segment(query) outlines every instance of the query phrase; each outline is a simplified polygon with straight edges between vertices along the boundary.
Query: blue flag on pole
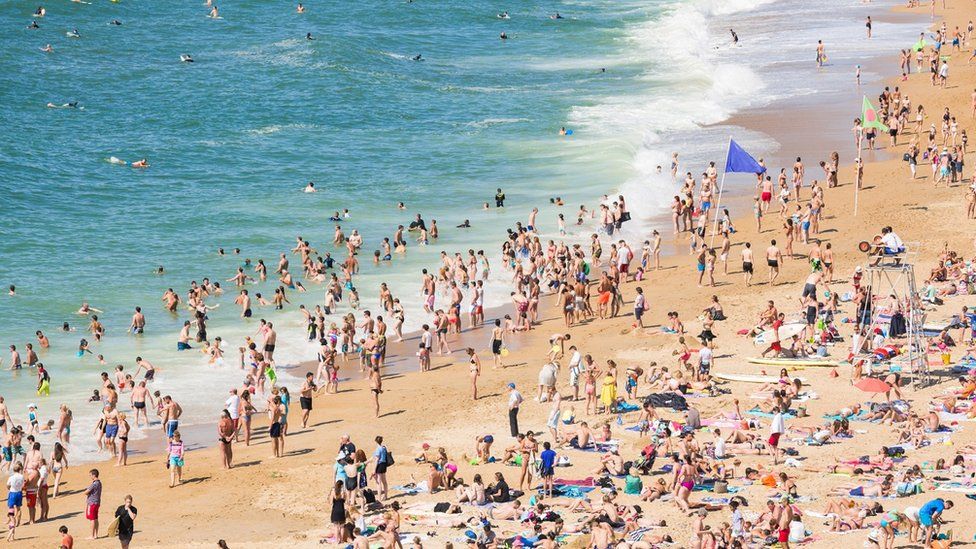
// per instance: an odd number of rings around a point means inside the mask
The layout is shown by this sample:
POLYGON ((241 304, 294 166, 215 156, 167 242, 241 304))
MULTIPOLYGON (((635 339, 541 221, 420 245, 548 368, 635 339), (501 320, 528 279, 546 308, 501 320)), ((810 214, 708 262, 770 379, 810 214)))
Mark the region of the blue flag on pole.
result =
POLYGON ((766 172, 766 168, 762 166, 749 154, 738 145, 734 140, 730 140, 725 171, 732 173, 749 173, 758 174, 766 172))

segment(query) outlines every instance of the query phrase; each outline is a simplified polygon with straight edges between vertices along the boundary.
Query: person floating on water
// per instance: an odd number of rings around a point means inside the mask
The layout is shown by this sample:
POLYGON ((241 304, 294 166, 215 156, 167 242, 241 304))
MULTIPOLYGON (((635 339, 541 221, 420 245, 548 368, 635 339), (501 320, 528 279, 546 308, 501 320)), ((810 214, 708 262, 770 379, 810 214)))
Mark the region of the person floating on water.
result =
POLYGON ((133 162, 132 161, 131 167, 136 168, 147 168, 150 166, 148 163, 146 158, 144 158, 137 161, 133 162))
POLYGON ((122 22, 117 19, 113 19, 110 23, 111 25, 116 26, 121 26, 122 24, 122 22))
POLYGON ((181 62, 189 63, 193 63, 194 59, 188 54, 181 54, 180 57, 181 62))
POLYGON ((46 53, 50 53, 54 51, 52 46, 50 44, 46 44, 45 46, 41 48, 41 51, 46 53))
POLYGON ((558 12, 554 13, 556 14, 550 15, 550 19, 557 20, 557 19, 561 19, 563 18, 558 12))
POLYGON ((315 40, 315 39, 310 32, 306 34, 306 40, 315 40))
POLYGON ((410 58, 414 61, 422 61, 423 59, 421 54, 418 54, 410 58))
POLYGON ((508 12, 506 11, 503 12, 496 15, 500 19, 510 19, 510 16, 508 12))
POLYGON ((508 39, 508 35, 504 32, 501 32, 499 38, 502 40, 506 40, 508 39))
POLYGON ((26 27, 29 29, 38 29, 40 28, 36 21, 32 20, 32 22, 26 27))
POLYGON ((470 228, 471 226, 470 221, 467 219, 465 219, 463 223, 458 225, 457 224, 457 228, 470 228))
POLYGON ((67 36, 73 38, 80 38, 80 34, 78 30, 77 29, 73 29, 73 30, 67 33, 67 36))
POLYGON ((36 11, 35 10, 34 16, 39 17, 44 17, 46 14, 46 9, 41 6, 39 6, 36 11))

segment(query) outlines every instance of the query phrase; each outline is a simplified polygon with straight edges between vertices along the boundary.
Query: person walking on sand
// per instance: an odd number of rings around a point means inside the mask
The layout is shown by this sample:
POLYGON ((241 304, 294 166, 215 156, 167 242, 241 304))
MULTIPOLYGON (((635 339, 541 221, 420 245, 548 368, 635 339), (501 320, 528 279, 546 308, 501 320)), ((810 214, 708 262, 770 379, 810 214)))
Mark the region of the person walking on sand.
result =
POLYGON ((281 401, 281 396, 275 396, 272 402, 272 405, 268 411, 270 422, 269 431, 269 435, 272 441, 273 451, 273 456, 277 458, 283 457, 284 453, 284 443, 283 422, 285 415, 285 408, 281 401))
POLYGON ((493 368, 497 369, 500 367, 504 368, 504 365, 501 361, 502 353, 504 346, 504 338, 505 332, 500 319, 495 319, 491 337, 491 346, 493 361, 493 368))
POLYGON ((369 377, 370 384, 374 407, 375 417, 380 417, 380 412, 379 395, 383 393, 382 386, 382 379, 379 368, 378 366, 372 366, 370 370, 369 377))
POLYGON ((86 497, 86 519, 90 521, 91 525, 91 535, 89 539, 93 540, 98 538, 99 521, 98 519, 102 490, 102 484, 99 478, 99 469, 90 469, 91 484, 85 489, 84 494, 86 497))
POLYGON ((233 419, 230 416, 230 410, 226 409, 222 411, 220 420, 218 422, 217 429, 222 459, 222 465, 224 469, 231 469, 233 457, 232 445, 235 436, 236 430, 233 419))
POLYGON ((124 499, 124 503, 116 509, 115 516, 118 521, 118 536, 122 549, 128 549, 134 533, 134 523, 137 513, 137 509, 132 505, 133 499, 131 495, 126 495, 124 499))
POLYGON ((517 437, 519 433, 518 424, 518 418, 519 408, 523 400, 521 393, 517 390, 514 382, 510 382, 507 386, 509 390, 508 408, 508 412, 511 436, 513 437, 517 437))
POLYGON ((469 357, 472 397, 473 401, 478 399, 478 389, 477 385, 478 379, 481 373, 481 362, 474 349, 469 347, 466 351, 469 357))
POLYGON ((311 372, 307 372, 302 386, 300 392, 300 399, 302 427, 303 429, 307 428, 310 413, 313 407, 313 394, 319 391, 313 380, 313 375, 311 372))
POLYGON ((778 278, 780 271, 780 264, 782 260, 782 254, 776 245, 776 240, 772 239, 770 245, 767 249, 766 254, 767 264, 769 268, 768 275, 768 284, 773 285, 774 281, 778 278))
POLYGON ((181 439, 180 431, 175 431, 172 436, 167 446, 167 456, 170 473, 170 488, 182 483, 182 470, 185 463, 184 458, 185 446, 181 439))
POLYGON ((779 446, 779 442, 781 437, 785 431, 785 426, 783 413, 780 407, 776 406, 773 411, 774 414, 770 426, 770 433, 768 441, 773 459, 773 465, 777 465, 779 456, 781 452, 779 446))
POLYGON ((127 449, 128 436, 131 429, 131 427, 127 421, 125 413, 118 413, 117 417, 118 427, 117 433, 118 445, 118 455, 117 466, 126 466, 128 454, 127 449))

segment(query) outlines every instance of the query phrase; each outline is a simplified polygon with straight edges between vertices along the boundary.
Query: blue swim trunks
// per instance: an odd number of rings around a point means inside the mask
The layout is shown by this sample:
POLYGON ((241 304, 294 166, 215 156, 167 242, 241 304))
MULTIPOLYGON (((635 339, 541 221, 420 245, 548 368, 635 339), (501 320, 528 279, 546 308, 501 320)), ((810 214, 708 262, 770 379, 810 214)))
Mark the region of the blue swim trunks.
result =
POLYGON ((23 492, 8 492, 7 507, 10 508, 22 507, 23 497, 23 492))

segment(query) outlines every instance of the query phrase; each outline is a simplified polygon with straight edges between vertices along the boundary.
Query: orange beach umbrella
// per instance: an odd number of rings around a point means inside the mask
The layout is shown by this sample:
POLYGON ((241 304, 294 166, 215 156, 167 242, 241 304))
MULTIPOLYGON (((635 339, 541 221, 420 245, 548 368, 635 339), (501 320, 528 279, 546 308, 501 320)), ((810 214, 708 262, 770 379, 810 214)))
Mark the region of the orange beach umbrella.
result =
POLYGON ((885 393, 891 390, 891 386, 881 380, 876 378, 866 377, 857 382, 855 385, 860 390, 871 393, 885 393))

